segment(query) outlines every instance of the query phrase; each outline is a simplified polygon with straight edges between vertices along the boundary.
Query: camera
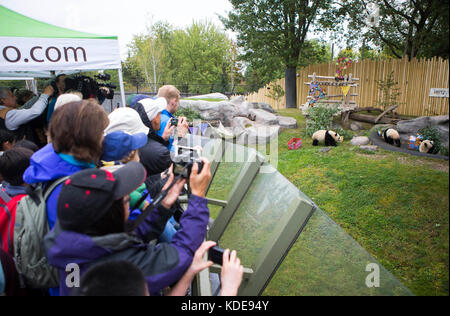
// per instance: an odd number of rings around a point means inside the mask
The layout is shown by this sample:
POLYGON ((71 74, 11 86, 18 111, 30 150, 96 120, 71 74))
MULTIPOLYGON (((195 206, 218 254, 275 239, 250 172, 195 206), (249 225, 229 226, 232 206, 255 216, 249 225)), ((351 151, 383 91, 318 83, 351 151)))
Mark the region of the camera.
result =
POLYGON ((112 77, 108 74, 100 74, 98 75, 94 75, 94 77, 100 80, 105 81, 109 81, 111 78, 112 77))
POLYGON ((170 122, 171 126, 178 126, 178 118, 171 118, 170 122))
MULTIPOLYGON (((83 94, 83 99, 96 98, 100 100, 103 99, 113 99, 115 86, 111 84, 104 83, 100 83, 90 77, 81 75, 77 75, 73 77, 69 77, 65 78, 65 91, 72 90, 78 91, 83 94), (103 87, 109 89, 100 89, 103 87)), ((110 74, 103 74, 94 76, 94 77, 104 81, 110 80, 110 74)))
POLYGON ((180 175, 185 179, 189 179, 192 170, 192 166, 196 163, 198 164, 198 173, 200 173, 203 167, 203 162, 200 158, 200 149, 196 148, 186 147, 180 146, 176 146, 176 151, 177 155, 172 159, 174 166, 173 172, 175 176, 180 175))
POLYGON ((208 250, 208 259, 216 264, 221 265, 223 265, 223 255, 225 250, 217 246, 214 246, 208 250))

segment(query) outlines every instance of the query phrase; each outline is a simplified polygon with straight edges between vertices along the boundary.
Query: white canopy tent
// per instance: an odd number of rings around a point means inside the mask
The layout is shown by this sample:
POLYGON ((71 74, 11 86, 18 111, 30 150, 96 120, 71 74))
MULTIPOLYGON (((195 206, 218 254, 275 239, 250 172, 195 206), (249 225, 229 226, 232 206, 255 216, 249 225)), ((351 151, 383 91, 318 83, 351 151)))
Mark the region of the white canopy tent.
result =
POLYGON ((61 73, 67 74, 85 71, 118 69, 122 106, 125 106, 125 97, 118 39, 117 36, 105 36, 80 32, 52 25, 29 18, 0 5, 0 78, 11 80, 15 78, 49 78, 61 73))

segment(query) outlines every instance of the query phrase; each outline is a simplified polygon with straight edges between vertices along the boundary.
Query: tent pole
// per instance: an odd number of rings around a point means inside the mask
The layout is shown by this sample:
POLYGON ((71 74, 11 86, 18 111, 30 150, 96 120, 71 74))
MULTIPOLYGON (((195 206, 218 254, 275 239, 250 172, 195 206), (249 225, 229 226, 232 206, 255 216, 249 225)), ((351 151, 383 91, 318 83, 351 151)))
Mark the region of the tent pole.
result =
POLYGON ((122 107, 126 107, 125 93, 124 88, 123 77, 122 73, 122 69, 120 68, 118 68, 119 81, 121 93, 122 105, 122 107))
POLYGON ((33 78, 32 83, 33 92, 37 95, 38 93, 37 83, 36 78, 33 78))

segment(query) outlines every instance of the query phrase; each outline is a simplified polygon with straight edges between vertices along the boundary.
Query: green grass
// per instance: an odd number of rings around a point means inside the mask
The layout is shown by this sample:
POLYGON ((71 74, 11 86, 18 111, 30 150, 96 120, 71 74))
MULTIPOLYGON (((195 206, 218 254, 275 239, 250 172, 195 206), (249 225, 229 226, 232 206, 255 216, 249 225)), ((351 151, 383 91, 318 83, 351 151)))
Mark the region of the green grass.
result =
MULTIPOLYGON (((278 171, 309 197, 348 234, 352 237, 401 282, 416 295, 448 295, 449 247, 449 188, 448 161, 444 161, 391 152, 380 149, 375 153, 361 150, 349 144, 350 138, 327 153, 319 153, 320 147, 313 147, 310 137, 306 136, 305 119, 297 109, 279 111, 281 115, 296 117, 299 128, 284 131, 279 135, 278 171), (288 151, 287 144, 292 137, 301 137, 304 145, 297 151, 288 151)), ((307 284, 298 283, 311 275, 305 276, 305 252, 304 247, 311 247, 304 239, 312 235, 306 234, 307 227, 298 240, 266 289, 263 295, 300 295, 313 292, 306 290, 307 284)), ((228 182, 233 180, 238 171, 218 177, 221 179, 213 190, 216 198, 226 199, 228 194, 224 189, 229 187, 228 182)), ((213 209, 212 216, 216 215, 220 209, 213 209)), ((339 295, 329 288, 329 293, 339 295)))
MULTIPOLYGON (((305 135, 305 119, 297 110, 283 110, 281 114, 297 118, 299 128, 296 130, 286 130, 279 137, 279 159, 278 170, 310 198, 364 248, 416 295, 448 295, 449 245, 449 185, 448 162, 379 150, 375 153, 363 151, 349 144, 349 139, 327 153, 319 153, 318 148, 311 145, 311 139, 305 135), (294 136, 302 137, 303 147, 297 151, 287 151, 287 142, 294 136)), ((277 286, 276 277, 266 290, 266 294, 270 295, 277 286)), ((294 267, 296 262, 286 262, 286 266, 294 267)))

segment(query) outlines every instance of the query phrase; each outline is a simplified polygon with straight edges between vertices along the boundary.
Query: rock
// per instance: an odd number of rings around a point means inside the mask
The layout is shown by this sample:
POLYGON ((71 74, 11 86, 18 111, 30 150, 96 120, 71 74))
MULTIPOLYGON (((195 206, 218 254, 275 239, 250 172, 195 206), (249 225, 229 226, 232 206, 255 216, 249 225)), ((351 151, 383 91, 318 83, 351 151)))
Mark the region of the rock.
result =
POLYGON ((353 131, 358 131, 363 129, 363 127, 361 123, 357 122, 352 122, 350 125, 350 129, 353 131))
POLYGON ((411 120, 401 121, 397 123, 397 130, 400 134, 403 141, 408 141, 409 136, 417 134, 419 130, 425 128, 430 127, 434 127, 438 130, 441 137, 441 142, 444 147, 449 148, 449 118, 448 114, 443 116, 439 116, 429 117, 430 116, 421 117, 411 120))
POLYGON ((248 110, 253 109, 258 109, 259 107, 258 108, 258 103, 256 102, 252 102, 244 101, 241 105, 243 108, 248 110))
POLYGON ((231 127, 235 135, 239 135, 244 132, 247 128, 253 127, 256 123, 252 121, 247 118, 243 117, 234 117, 231 123, 231 127))
POLYGON ((294 129, 298 127, 296 119, 290 117, 278 116, 277 114, 278 124, 283 129, 294 129))
POLYGON ((243 101, 244 103, 245 101, 243 96, 235 96, 237 97, 233 97, 230 101, 233 105, 238 106, 242 105, 243 101))
POLYGON ((246 107, 242 105, 237 105, 235 106, 236 112, 236 116, 244 117, 248 117, 249 115, 249 109, 246 107))
POLYGON ((389 128, 397 129, 396 125, 390 124, 376 124, 370 129, 370 133, 375 132, 379 130, 385 130, 389 128))
POLYGON ((277 137, 280 131, 280 127, 276 125, 270 126, 266 126, 250 120, 246 118, 242 117, 235 117, 232 122, 231 128, 233 132, 236 136, 236 142, 239 144, 248 144, 252 145, 257 144, 264 144, 277 137))
POLYGON ((269 112, 271 113, 275 113, 275 112, 271 106, 267 103, 259 102, 258 104, 258 108, 269 112))
POLYGON ((319 151, 319 152, 326 153, 330 151, 332 149, 328 147, 324 147, 326 148, 321 148, 319 151))
POLYGON ((248 144, 252 145, 257 144, 265 144, 277 137, 280 131, 280 126, 267 126, 255 125, 251 127, 244 130, 237 138, 236 143, 241 144, 248 144))
POLYGON ((234 105, 227 101, 215 102, 211 102, 200 100, 180 100, 179 106, 182 108, 188 108, 197 112, 201 115, 203 119, 208 120, 220 120, 224 126, 231 126, 232 119, 237 115, 237 111, 234 105))
POLYGON ((227 96, 223 94, 219 93, 213 93, 209 94, 201 95, 189 97, 189 99, 220 99, 226 101, 228 101, 229 100, 227 96))
POLYGON ((258 109, 250 109, 249 112, 249 118, 260 124, 267 125, 276 125, 278 124, 278 120, 276 116, 264 110, 258 109))
POLYGON ((270 105, 270 104, 262 102, 251 102, 245 101, 241 103, 241 107, 242 106, 248 110, 253 109, 259 109, 264 110, 271 113, 275 113, 275 112, 271 106, 270 105))
POLYGON ((369 145, 362 145, 358 148, 365 150, 372 151, 377 151, 378 147, 379 146, 369 145))
POLYGON ((364 145, 368 145, 370 141, 368 137, 364 136, 355 136, 350 142, 352 145, 357 146, 364 145))

